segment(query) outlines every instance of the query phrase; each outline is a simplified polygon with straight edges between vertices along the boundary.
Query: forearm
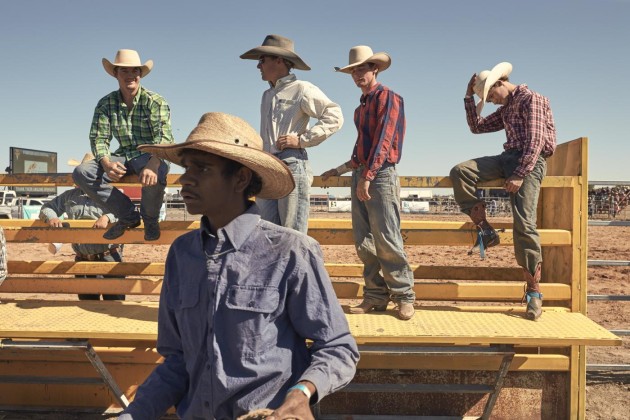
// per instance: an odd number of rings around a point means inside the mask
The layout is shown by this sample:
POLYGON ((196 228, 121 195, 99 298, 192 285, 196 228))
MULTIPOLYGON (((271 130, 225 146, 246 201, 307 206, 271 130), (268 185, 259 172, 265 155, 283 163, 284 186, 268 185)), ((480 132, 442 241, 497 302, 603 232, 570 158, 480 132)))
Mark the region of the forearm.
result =
POLYGON ((341 108, 337 104, 331 102, 318 113, 313 112, 312 117, 318 120, 316 124, 309 130, 299 136, 300 142, 300 147, 304 148, 311 147, 321 144, 325 140, 340 129, 343 125, 344 120, 341 108))

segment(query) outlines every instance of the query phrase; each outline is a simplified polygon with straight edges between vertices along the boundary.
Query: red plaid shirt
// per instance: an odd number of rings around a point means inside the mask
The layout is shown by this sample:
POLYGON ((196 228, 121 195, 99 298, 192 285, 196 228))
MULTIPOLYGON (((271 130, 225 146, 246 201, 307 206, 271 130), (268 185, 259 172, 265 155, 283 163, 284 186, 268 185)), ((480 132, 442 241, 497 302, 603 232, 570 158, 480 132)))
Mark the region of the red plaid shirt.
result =
POLYGON ((406 124, 404 113, 404 103, 402 97, 379 83, 374 89, 367 94, 361 96, 361 105, 355 109, 354 120, 358 132, 358 136, 351 159, 352 168, 364 166, 361 176, 370 181, 374 179, 376 174, 385 162, 395 164, 400 161, 406 124))
POLYGON ((465 105, 467 121, 471 131, 476 134, 499 131, 505 128, 507 140, 503 146, 505 150, 518 150, 522 152, 519 165, 513 173, 520 177, 524 177, 533 170, 539 155, 550 157, 556 149, 556 131, 552 112, 548 98, 530 90, 525 83, 517 86, 508 99, 508 103, 498 108, 495 112, 484 118, 477 116, 475 103, 472 98, 465 98, 465 105))

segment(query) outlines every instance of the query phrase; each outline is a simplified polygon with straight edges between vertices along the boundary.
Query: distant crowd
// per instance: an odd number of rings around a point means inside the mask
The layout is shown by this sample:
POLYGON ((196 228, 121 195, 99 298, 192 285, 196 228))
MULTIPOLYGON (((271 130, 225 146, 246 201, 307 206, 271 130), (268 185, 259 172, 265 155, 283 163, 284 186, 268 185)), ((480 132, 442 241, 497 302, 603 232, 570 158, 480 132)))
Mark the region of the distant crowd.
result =
POLYGON ((594 217, 600 215, 606 215, 615 218, 627 207, 630 202, 630 186, 617 186, 613 187, 605 187, 589 190, 588 201, 589 217, 594 217))

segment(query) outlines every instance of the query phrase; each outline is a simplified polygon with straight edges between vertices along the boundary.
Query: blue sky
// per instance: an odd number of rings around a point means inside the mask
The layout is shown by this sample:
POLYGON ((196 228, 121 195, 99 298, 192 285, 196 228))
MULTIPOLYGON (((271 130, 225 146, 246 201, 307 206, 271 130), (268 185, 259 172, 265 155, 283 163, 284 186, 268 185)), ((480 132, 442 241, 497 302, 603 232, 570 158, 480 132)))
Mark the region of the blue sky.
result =
MULTIPOLYGON (((173 130, 177 141, 183 141, 204 112, 221 111, 241 116, 258 129, 260 97, 267 86, 260 78, 255 61, 238 59, 243 52, 261 44, 266 34, 277 33, 294 39, 297 52, 314 70, 295 72, 299 78, 313 82, 342 107, 346 123, 340 132, 309 152, 315 175, 348 160, 356 137, 352 116, 360 94, 348 75, 333 72, 333 67, 347 64, 349 47, 363 44, 392 55, 392 67, 379 76, 380 81, 404 96, 408 127, 399 174, 427 176, 446 175, 454 164, 475 156, 500 153, 505 134, 472 135, 466 125, 462 99, 470 76, 503 60, 513 63, 512 82, 524 84, 550 98, 561 143, 584 135, 590 138, 590 180, 630 180, 629 160, 630 80, 630 0, 439 1, 416 1, 330 0, 282 2, 268 1, 120 1, 22 0, 1 2, 0 11, 1 93, 0 107, 0 170, 9 165, 9 146, 55 151, 59 153, 59 172, 69 172, 68 158, 80 159, 89 148, 88 132, 95 104, 102 97, 117 88, 117 82, 102 69, 101 58, 112 59, 119 48, 138 49, 143 61, 154 59, 154 71, 141 83, 164 96, 171 106, 173 130)), ((489 104, 483 113, 495 109, 489 104)))

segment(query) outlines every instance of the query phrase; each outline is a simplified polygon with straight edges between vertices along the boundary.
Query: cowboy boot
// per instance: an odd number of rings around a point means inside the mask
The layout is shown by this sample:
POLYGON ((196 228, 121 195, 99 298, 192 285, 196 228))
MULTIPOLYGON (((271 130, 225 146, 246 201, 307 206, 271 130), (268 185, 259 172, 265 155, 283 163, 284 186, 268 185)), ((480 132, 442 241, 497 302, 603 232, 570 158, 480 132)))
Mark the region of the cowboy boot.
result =
POLYGON ((372 311, 379 312, 384 312, 387 308, 387 302, 378 304, 365 300, 364 299, 362 303, 349 309, 350 313, 355 314, 366 314, 372 311))
POLYGON ((541 316, 542 312, 542 302, 543 296, 540 292, 540 288, 539 285, 541 277, 541 264, 538 264, 534 275, 532 276, 527 269, 523 268, 524 277, 526 282, 525 293, 523 298, 523 302, 527 300, 526 318, 536 321, 541 316))
MULTIPOLYGON (((499 245, 500 239, 496 230, 491 226, 487 220, 486 211, 486 203, 480 201, 471 208, 469 216, 477 228, 480 233, 480 237, 483 242, 484 249, 498 245, 499 245)), ((473 247, 477 246, 479 241, 479 237, 473 247)))

